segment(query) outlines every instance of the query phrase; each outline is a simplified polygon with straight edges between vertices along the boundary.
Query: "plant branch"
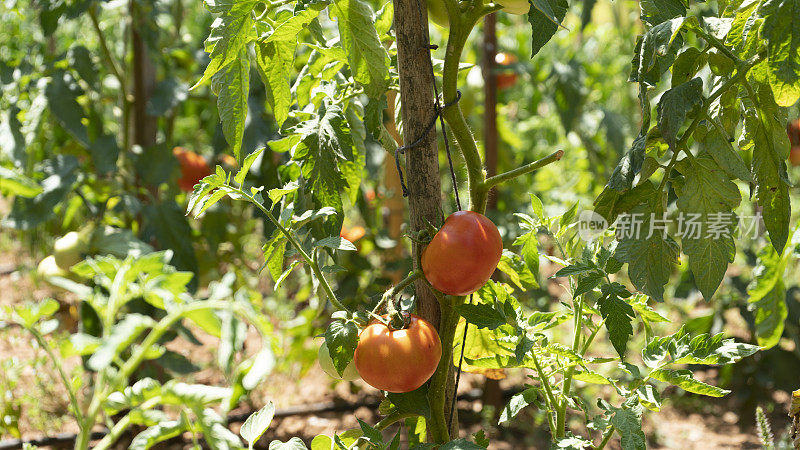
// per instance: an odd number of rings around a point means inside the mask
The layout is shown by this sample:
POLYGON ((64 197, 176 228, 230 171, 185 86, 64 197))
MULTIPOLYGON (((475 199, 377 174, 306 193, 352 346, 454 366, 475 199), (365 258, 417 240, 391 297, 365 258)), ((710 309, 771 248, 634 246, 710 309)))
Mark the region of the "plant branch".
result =
POLYGON ((600 444, 594 449, 598 450, 603 450, 610 440, 615 430, 613 426, 610 426, 606 431, 603 436, 603 439, 600 444))
MULTIPOLYGON (((570 396, 571 384, 574 374, 576 366, 571 364, 564 375, 564 382, 562 390, 562 400, 558 407, 557 416, 557 424, 556 437, 564 437, 566 417, 567 398, 570 396)), ((572 347, 573 352, 576 353, 579 351, 582 326, 583 298, 581 294, 575 301, 573 309, 575 319, 574 328, 574 337, 572 347)))
POLYGON ((501 174, 496 175, 486 178, 483 184, 485 190, 487 191, 499 184, 541 168, 559 160, 563 157, 564 152, 563 150, 559 150, 546 157, 501 174))
POLYGON ((229 187, 246 198, 264 213, 266 216, 287 239, 293 247, 294 247, 311 269, 320 282, 331 304, 338 309, 350 312, 337 298, 327 280, 322 273, 317 263, 306 251, 289 231, 281 225, 274 215, 252 196, 241 189, 229 187))
POLYGON ((371 316, 376 316, 383 306, 397 294, 423 276, 422 270, 418 270, 412 272, 404 279, 394 286, 387 290, 380 301, 371 312, 371 316))
POLYGON ((699 27, 692 27, 693 31, 698 35, 702 37, 706 42, 717 49, 727 57, 738 65, 745 62, 736 55, 718 39, 701 28, 699 27))
MULTIPOLYGON (((121 435, 128 427, 131 423, 131 415, 134 411, 130 411, 125 416, 118 421, 94 448, 94 450, 106 450, 112 446, 117 441, 121 435)), ((134 409, 144 411, 157 406, 161 400, 161 396, 156 396, 144 402, 134 409)))
POLYGON ((99 23, 97 12, 97 6, 93 5, 88 10, 89 16, 98 38, 102 53, 112 72, 119 82, 124 101, 126 104, 128 101, 128 94, 125 80, 112 54, 109 49, 104 35, 99 23))

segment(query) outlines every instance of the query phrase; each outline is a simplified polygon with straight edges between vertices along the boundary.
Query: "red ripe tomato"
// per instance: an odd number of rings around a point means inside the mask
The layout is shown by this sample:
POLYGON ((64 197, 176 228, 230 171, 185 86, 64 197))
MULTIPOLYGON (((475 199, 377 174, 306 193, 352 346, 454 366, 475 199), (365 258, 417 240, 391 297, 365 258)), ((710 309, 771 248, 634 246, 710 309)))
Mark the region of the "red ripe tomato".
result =
POLYGON ((511 65, 517 62, 516 56, 512 54, 503 52, 498 52, 495 57, 495 61, 499 67, 496 77, 496 82, 498 89, 507 89, 515 84, 518 76, 511 65))
POLYGON ((376 320, 361 332, 354 356, 355 366, 362 379, 370 385, 378 389, 395 393, 410 392, 422 386, 435 372, 441 357, 442 348, 438 333, 431 324, 417 315, 411 314, 409 326, 404 329, 394 330, 376 320))
POLYGON ((790 152, 789 160, 793 166, 800 166, 800 145, 795 145, 791 147, 790 152))
POLYGON ((787 134, 790 140, 791 146, 800 146, 800 119, 796 119, 798 120, 791 121, 787 123, 787 134))
POLYGON ((516 84, 517 78, 517 74, 514 72, 502 72, 498 73, 496 77, 498 89, 506 89, 516 84))
POLYGON ((423 252, 421 262, 424 275, 434 288, 446 294, 463 296, 474 292, 484 285, 493 273, 502 256, 503 244, 497 228, 487 217, 472 211, 460 211, 450 215, 423 252))
POLYGON ((175 147, 172 152, 178 160, 181 171, 181 176, 178 180, 178 184, 181 189, 186 192, 192 192, 194 185, 206 176, 211 175, 211 171, 205 159, 200 155, 194 152, 185 149, 181 147, 175 147))

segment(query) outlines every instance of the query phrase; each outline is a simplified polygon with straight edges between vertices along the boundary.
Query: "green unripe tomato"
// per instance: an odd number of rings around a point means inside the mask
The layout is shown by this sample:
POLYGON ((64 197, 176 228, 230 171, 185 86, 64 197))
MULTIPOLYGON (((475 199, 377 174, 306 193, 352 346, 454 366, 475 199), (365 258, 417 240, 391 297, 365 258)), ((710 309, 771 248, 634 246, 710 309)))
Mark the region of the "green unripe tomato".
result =
POLYGON ((429 18, 433 22, 437 25, 444 28, 449 28, 449 18, 444 0, 426 0, 429 18))
POLYGON ((37 269, 37 276, 45 280, 46 280, 52 277, 66 277, 70 274, 58 265, 54 256, 50 255, 45 258, 38 264, 37 269))
POLYGON ((56 240, 54 244, 54 251, 53 255, 56 263, 61 269, 68 270, 75 264, 82 260, 82 254, 87 248, 85 241, 79 233, 73 231, 56 240))
POLYGON ((352 381, 360 378, 353 361, 350 362, 345 369, 342 375, 339 375, 335 367, 331 357, 326 343, 324 342, 319 348, 318 357, 320 367, 331 377, 339 380, 352 381))
POLYGON ((527 15, 529 11, 530 7, 530 3, 526 0, 496 0, 496 3, 503 6, 503 11, 510 14, 527 15))

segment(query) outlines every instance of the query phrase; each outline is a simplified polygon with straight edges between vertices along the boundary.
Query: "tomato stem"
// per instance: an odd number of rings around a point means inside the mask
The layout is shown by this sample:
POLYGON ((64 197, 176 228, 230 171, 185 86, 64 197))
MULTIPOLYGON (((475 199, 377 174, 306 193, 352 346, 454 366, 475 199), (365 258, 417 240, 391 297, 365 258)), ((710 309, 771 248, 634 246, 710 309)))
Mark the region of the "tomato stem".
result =
POLYGON ((380 301, 370 313, 373 316, 377 316, 383 307, 400 292, 407 287, 412 284, 417 280, 423 277, 423 274, 421 270, 417 270, 411 272, 407 277, 385 292, 380 301))
POLYGON ((504 173, 486 178, 483 184, 483 189, 488 192, 493 187, 497 185, 541 168, 559 160, 563 157, 564 151, 562 150, 558 150, 548 156, 504 173))
POLYGON ((334 293, 329 283, 322 273, 317 263, 306 251, 303 247, 287 229, 280 224, 273 214, 251 195, 242 189, 229 186, 228 187, 244 197, 262 211, 265 215, 287 239, 310 268, 319 281, 332 305, 339 310, 344 310, 351 314, 351 311, 340 302, 334 293))

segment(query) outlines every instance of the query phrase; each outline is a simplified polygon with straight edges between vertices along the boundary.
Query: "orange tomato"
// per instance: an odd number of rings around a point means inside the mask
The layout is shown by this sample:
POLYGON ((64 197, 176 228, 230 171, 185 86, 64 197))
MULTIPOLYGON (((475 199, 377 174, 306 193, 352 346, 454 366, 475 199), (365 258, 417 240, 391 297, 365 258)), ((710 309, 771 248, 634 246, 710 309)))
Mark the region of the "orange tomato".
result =
POLYGON ((410 392, 420 387, 432 376, 438 366, 442 350, 439 335, 431 324, 417 315, 411 314, 409 326, 404 329, 395 330, 378 321, 374 321, 361 332, 354 356, 355 366, 362 379, 370 385, 381 390, 397 393, 410 392))
POLYGON ((217 156, 217 158, 220 164, 227 167, 234 168, 238 167, 238 164, 235 158, 228 154, 221 154, 217 156))
POLYGON ((355 242, 360 239, 366 234, 366 230, 362 226, 357 226, 350 228, 343 226, 339 236, 351 242, 355 242))
POLYGON ((496 226, 486 217, 474 211, 460 211, 450 215, 422 253, 421 262, 424 275, 434 288, 446 294, 463 296, 474 292, 484 285, 494 272, 501 258, 503 247, 502 240, 496 226))
POLYGON ((498 65, 505 66, 512 64, 517 62, 517 57, 513 54, 502 52, 498 52, 495 56, 495 61, 498 65))
POLYGON ((178 180, 178 185, 183 191, 188 192, 193 191, 194 185, 198 183, 204 177, 212 174, 207 162, 201 155, 181 147, 174 147, 173 154, 178 160, 181 172, 181 176, 178 180))

